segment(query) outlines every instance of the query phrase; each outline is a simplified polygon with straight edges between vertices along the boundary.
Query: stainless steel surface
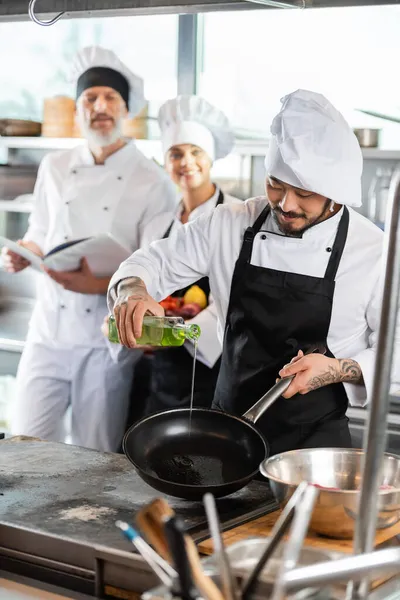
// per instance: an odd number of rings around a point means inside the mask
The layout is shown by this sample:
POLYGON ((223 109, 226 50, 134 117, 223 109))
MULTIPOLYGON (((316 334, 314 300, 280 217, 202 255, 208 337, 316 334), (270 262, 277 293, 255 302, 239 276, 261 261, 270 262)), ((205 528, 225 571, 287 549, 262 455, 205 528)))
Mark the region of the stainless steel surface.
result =
POLYGON ((293 521, 291 526, 289 538, 284 547, 282 558, 271 596, 272 600, 282 600, 286 592, 285 581, 285 575, 289 572, 294 569, 299 559, 303 545, 309 526, 313 511, 319 492, 319 491, 314 485, 307 485, 300 499, 295 506, 295 511, 293 521))
MULTIPOLYGON (((393 175, 389 192, 386 228, 387 235, 385 250, 385 269, 384 292, 379 322, 379 330, 376 350, 375 371, 372 393, 372 398, 369 408, 367 426, 365 437, 365 459, 362 470, 362 485, 354 541, 354 553, 358 554, 373 551, 376 527, 381 515, 382 497, 379 488, 387 460, 384 456, 386 441, 386 424, 389 406, 390 377, 391 373, 400 289, 400 168, 393 175), (379 495, 380 502, 375 501, 379 495)), ((366 576, 359 589, 354 589, 353 597, 359 596, 367 598, 369 587, 368 577, 366 576)), ((400 502, 398 497, 392 501, 400 502)))
POLYGON ((264 550, 254 568, 245 578, 242 585, 242 592, 243 600, 246 600, 252 592, 257 579, 285 534, 291 522, 297 502, 300 500, 307 486, 307 482, 303 481, 299 485, 287 503, 284 507, 282 512, 271 530, 271 534, 266 542, 264 550))
POLYGON ((357 128, 353 130, 356 136, 361 147, 366 148, 375 148, 379 146, 380 129, 368 128, 357 128))
POLYGON ((273 8, 288 9, 292 9, 299 8, 303 9, 310 5, 311 8, 311 4, 310 0, 294 0, 291 4, 285 1, 275 0, 247 0, 249 1, 258 3, 273 8))
POLYGON ((198 57, 198 49, 197 45, 198 39, 198 16, 193 13, 188 15, 179 15, 178 40, 178 49, 177 80, 178 94, 196 94, 197 89, 198 57))
POLYGON ((299 568, 295 569, 285 574, 285 584, 288 589, 301 589, 304 587, 325 585, 329 583, 340 582, 345 582, 350 578, 359 579, 366 573, 377 576, 381 576, 388 573, 398 574, 400 569, 400 549, 396 548, 390 548, 356 556, 352 556, 299 568))
MULTIPOLYGON (((255 566, 259 560, 268 542, 268 538, 250 538, 231 545, 227 549, 227 553, 235 576, 239 584, 255 566)), ((251 600, 264 600, 270 596, 274 582, 277 576, 282 558, 283 545, 277 549, 276 555, 270 560, 261 573, 256 586, 251 596, 251 600)), ((301 549, 299 560, 299 564, 303 566, 309 566, 335 559, 339 556, 335 553, 328 552, 305 547, 301 549)), ((204 571, 216 582, 218 582, 218 569, 214 555, 202 560, 204 571)), ((147 600, 153 600, 160 598, 166 598, 166 588, 160 587, 143 594, 143 598, 147 600)), ((304 588, 298 598, 304 600, 317 591, 304 588)), ((328 600, 326 594, 323 600, 328 600)))
MULTIPOLYGON (((133 14, 152 14, 173 13, 206 12, 218 10, 247 10, 251 7, 261 7, 259 5, 240 0, 124 0, 113 0, 112 4, 109 0, 40 0, 40 14, 53 16, 61 11, 66 11, 64 18, 115 16, 123 16, 133 14)), ((0 20, 8 21, 28 19, 27 0, 3 0, 0 4, 0 20)), ((382 5, 396 3, 396 0, 313 0, 306 4, 315 8, 325 7, 382 5)), ((275 10, 270 7, 266 7, 267 10, 275 10)))
MULTIPOLYGON (((0 148, 5 148, 17 150, 23 149, 28 150, 40 150, 69 149, 83 144, 84 140, 77 138, 55 138, 33 137, 0 137, 0 148)), ((264 157, 268 149, 269 143, 267 139, 257 139, 245 138, 242 136, 235 140, 234 154, 264 157)), ((400 160, 400 150, 385 150, 377 148, 364 148, 362 151, 363 157, 367 159, 392 160, 400 160)), ((135 141, 138 148, 148 156, 153 154, 162 153, 160 141, 157 139, 140 139, 135 141)))
MULTIPOLYGON (((269 543, 270 538, 253 537, 238 542, 228 546, 227 553, 232 567, 241 578, 246 578, 259 561, 265 550, 265 546, 269 543)), ((326 563, 327 561, 339 559, 342 556, 337 553, 333 553, 326 550, 322 550, 309 547, 303 547, 300 554, 298 562, 302 567, 311 566, 320 562, 326 563)), ((284 550, 283 544, 277 548, 276 553, 265 565, 260 575, 260 580, 273 583, 278 572, 279 566, 284 550)), ((203 560, 204 568, 211 571, 216 570, 215 557, 211 556, 203 560)))
POLYGON ((247 412, 243 414, 243 418, 255 423, 274 402, 286 391, 294 377, 294 376, 279 380, 276 384, 261 397, 247 412))
POLYGON ((31 20, 37 24, 41 26, 50 26, 56 23, 65 13, 63 12, 60 13, 52 19, 45 21, 38 19, 35 14, 35 5, 37 0, 30 0, 28 8, 28 13, 31 20))
POLYGON ((221 533, 220 523, 214 496, 208 492, 204 497, 204 505, 210 532, 213 541, 214 549, 214 553, 218 567, 220 579, 225 600, 239 600, 240 597, 236 582, 232 574, 228 557, 226 551, 221 533))
POLYGON ((367 213, 368 218, 380 226, 385 222, 388 194, 393 173, 393 169, 389 167, 383 168, 379 166, 376 171, 368 190, 367 213))
MULTIPOLYGON (((305 481, 322 486, 311 520, 310 529, 317 533, 339 539, 349 539, 353 537, 359 505, 363 458, 365 454, 362 450, 328 448, 297 450, 276 455, 264 461, 259 468, 261 472, 270 482, 270 486, 278 503, 285 504, 291 496, 300 482, 305 481)), ((383 468, 379 475, 379 485, 394 486, 391 490, 380 489, 377 495, 378 528, 384 528, 397 523, 400 517, 400 456, 385 454, 383 468)))

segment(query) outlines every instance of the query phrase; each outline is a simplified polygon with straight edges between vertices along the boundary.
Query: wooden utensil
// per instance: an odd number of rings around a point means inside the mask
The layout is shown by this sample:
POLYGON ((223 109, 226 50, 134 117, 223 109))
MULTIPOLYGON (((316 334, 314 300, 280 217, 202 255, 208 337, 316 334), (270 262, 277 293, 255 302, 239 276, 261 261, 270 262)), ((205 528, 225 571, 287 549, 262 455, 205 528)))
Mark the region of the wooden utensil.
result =
MULTIPOLYGON (((165 499, 160 498, 151 502, 138 512, 135 519, 137 525, 147 539, 154 547, 158 553, 172 564, 172 559, 164 529, 165 520, 176 514, 165 499)), ((224 600, 223 595, 211 578, 204 573, 200 558, 195 543, 189 535, 185 533, 184 537, 189 561, 192 570, 194 582, 205 600, 224 600)))

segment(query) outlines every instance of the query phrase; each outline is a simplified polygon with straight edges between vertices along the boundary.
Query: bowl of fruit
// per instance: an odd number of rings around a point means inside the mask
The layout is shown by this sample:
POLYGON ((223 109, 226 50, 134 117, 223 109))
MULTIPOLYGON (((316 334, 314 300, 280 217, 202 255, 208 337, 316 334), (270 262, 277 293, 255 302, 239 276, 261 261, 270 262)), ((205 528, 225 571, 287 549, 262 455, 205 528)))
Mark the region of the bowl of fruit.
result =
POLYGON ((170 316, 181 317, 186 320, 193 319, 196 315, 207 307, 207 297, 204 291, 197 285, 193 285, 188 289, 184 295, 169 296, 160 303, 163 306, 166 316, 170 316))

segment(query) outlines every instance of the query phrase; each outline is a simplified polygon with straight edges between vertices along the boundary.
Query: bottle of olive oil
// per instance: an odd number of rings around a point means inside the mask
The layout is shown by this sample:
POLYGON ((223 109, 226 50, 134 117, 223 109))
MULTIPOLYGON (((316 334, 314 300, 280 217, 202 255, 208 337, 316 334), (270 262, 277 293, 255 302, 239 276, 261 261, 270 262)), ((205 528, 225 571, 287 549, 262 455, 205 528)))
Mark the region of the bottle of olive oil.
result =
MULTIPOLYGON (((196 343, 200 335, 201 331, 199 326, 194 324, 186 324, 182 317, 159 317, 146 315, 143 320, 142 334, 140 338, 136 340, 138 345, 163 346, 168 346, 175 347, 182 346, 187 339, 196 343)), ((114 316, 109 316, 108 331, 108 339, 112 342, 119 343, 119 338, 114 316)))

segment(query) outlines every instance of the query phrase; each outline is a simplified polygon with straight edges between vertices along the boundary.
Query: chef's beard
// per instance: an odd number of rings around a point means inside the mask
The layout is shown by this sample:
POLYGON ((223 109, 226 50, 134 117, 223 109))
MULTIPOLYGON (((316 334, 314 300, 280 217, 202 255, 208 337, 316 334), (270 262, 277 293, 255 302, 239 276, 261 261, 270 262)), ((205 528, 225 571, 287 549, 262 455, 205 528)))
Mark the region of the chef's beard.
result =
POLYGON ((122 119, 116 119, 115 122, 114 127, 111 131, 106 133, 93 129, 91 125, 86 122, 79 122, 80 129, 83 136, 88 142, 89 146, 107 147, 115 143, 123 137, 122 132, 122 119))
POLYGON ((329 216, 329 208, 331 203, 331 199, 326 199, 323 209, 319 215, 314 217, 308 218, 305 213, 295 213, 291 211, 286 213, 278 206, 271 206, 273 217, 280 231, 285 235, 289 237, 301 238, 303 236, 304 232, 323 221, 326 214, 329 216), (301 229, 292 229, 292 224, 287 224, 279 222, 278 215, 282 213, 300 219, 305 219, 306 223, 301 229))

